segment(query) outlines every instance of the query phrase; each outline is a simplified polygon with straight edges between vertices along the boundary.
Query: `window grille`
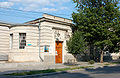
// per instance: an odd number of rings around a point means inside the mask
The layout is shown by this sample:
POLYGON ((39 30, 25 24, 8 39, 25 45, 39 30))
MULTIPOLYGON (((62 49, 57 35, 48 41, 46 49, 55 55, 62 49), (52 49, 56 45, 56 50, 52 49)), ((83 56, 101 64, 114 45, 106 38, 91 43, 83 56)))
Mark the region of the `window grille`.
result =
POLYGON ((24 49, 26 45, 26 33, 19 33, 19 49, 24 49))

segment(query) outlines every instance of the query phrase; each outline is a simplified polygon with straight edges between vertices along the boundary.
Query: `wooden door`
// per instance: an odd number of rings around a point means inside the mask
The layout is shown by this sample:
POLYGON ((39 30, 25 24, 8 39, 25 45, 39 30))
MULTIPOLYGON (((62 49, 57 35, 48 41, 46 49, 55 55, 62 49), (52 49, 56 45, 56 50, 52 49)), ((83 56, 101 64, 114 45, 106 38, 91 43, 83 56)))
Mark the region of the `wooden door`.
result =
POLYGON ((62 63, 62 42, 60 41, 56 41, 56 53, 55 57, 56 63, 62 63))

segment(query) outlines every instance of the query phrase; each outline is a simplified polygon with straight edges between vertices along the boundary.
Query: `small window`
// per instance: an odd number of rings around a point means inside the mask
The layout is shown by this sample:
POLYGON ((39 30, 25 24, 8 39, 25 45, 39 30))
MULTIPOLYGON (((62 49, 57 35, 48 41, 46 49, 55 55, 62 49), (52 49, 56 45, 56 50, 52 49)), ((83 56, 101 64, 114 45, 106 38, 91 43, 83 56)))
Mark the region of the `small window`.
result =
POLYGON ((49 52, 49 47, 50 46, 46 45, 44 47, 44 52, 49 52))
POLYGON ((14 48, 13 47, 13 34, 10 34, 10 49, 14 48))
POLYGON ((19 33, 19 49, 24 49, 26 45, 26 33, 19 33))

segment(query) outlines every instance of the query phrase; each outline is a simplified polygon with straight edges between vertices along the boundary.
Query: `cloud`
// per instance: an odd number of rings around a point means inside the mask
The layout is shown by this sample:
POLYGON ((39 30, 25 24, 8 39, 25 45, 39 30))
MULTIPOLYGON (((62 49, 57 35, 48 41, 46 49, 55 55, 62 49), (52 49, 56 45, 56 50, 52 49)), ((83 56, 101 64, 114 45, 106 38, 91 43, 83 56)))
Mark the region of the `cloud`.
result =
POLYGON ((69 0, 8 0, 8 2, 4 2, 4 5, 2 2, 0 6, 4 6, 9 7, 14 5, 16 5, 14 6, 19 5, 17 8, 21 10, 28 11, 36 11, 39 12, 37 11, 48 12, 52 12, 53 10, 53 12, 61 10, 65 10, 69 8, 66 7, 63 7, 61 4, 71 1, 69 0))
POLYGON ((7 0, 10 2, 20 2, 22 0, 7 0))
POLYGON ((22 5, 18 8, 21 10, 28 11, 48 11, 45 9, 47 9, 51 11, 53 10, 54 11, 56 10, 52 8, 51 9, 45 8, 42 7, 52 7, 56 5, 50 0, 8 0, 8 1, 14 3, 14 4, 18 4, 22 5), (41 9, 43 10, 40 10, 41 9))
POLYGON ((10 2, 0 2, 0 7, 6 7, 6 8, 10 7, 14 5, 14 3, 10 2))
POLYGON ((61 10, 67 10, 69 8, 67 7, 60 7, 61 10))
POLYGON ((51 5, 50 6, 54 4, 49 0, 7 0, 10 2, 19 3, 23 5, 29 5, 33 4, 41 6, 51 5))
POLYGON ((57 2, 69 2, 71 0, 52 0, 50 1, 57 2))
POLYGON ((44 12, 45 11, 46 12, 57 11, 57 9, 53 8, 43 8, 40 10, 44 12))
POLYGON ((10 2, 18 2, 31 3, 31 2, 38 3, 51 2, 69 2, 71 0, 7 0, 10 2))
POLYGON ((27 7, 23 8, 20 8, 20 10, 29 11, 33 11, 33 10, 37 12, 53 12, 58 11, 58 9, 52 8, 42 8, 34 9, 34 7, 27 7))
POLYGON ((33 10, 34 11, 38 9, 39 5, 34 4, 30 4, 24 7, 23 7, 18 8, 21 10, 28 11, 32 11, 33 10))

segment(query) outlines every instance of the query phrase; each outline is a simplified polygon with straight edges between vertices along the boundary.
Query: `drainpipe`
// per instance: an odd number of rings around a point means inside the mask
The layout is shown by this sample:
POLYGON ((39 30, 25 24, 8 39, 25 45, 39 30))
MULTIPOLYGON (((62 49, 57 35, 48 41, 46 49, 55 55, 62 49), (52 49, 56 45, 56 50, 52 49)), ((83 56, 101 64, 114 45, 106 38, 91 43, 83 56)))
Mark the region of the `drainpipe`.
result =
POLYGON ((43 60, 40 53, 40 27, 41 23, 39 19, 39 57, 43 63, 43 60))

